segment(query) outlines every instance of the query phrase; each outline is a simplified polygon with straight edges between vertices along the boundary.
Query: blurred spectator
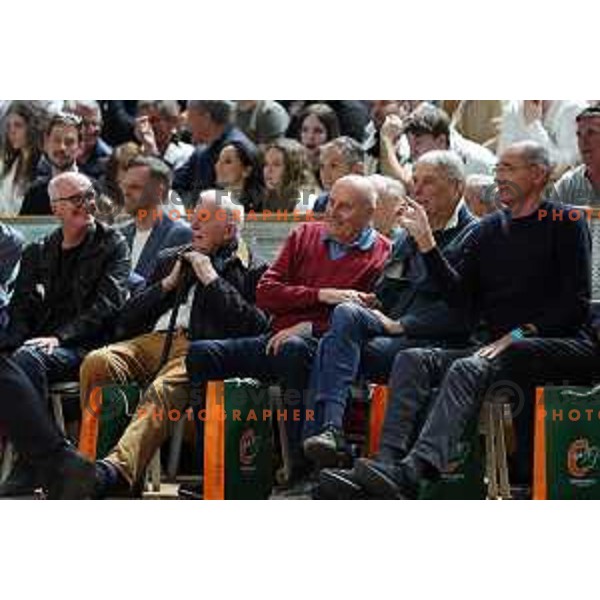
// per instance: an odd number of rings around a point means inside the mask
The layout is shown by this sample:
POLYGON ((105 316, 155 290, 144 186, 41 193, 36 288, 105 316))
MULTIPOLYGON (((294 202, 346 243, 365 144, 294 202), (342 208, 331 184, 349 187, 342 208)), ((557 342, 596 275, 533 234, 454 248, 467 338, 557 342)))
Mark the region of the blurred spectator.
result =
POLYGON ((154 156, 159 156, 171 169, 176 169, 182 166, 188 160, 194 149, 192 145, 182 142, 179 138, 178 130, 181 124, 181 110, 178 102, 173 100, 143 100, 138 102, 135 126, 135 133, 137 140, 141 143, 144 154, 154 156))
POLYGON ((35 179, 36 169, 42 150, 45 114, 35 101, 16 101, 9 104, 6 111, 0 144, 0 216, 13 217, 19 214, 26 190, 35 179))
POLYGON ((24 240, 21 234, 9 226, 0 222, 0 331, 5 329, 8 324, 8 313, 7 309, 10 297, 11 286, 16 276, 17 268, 20 258, 24 240))
POLYGON ((491 150, 495 148, 497 135, 502 116, 502 100, 461 100, 459 101, 442 101, 441 107, 451 118, 451 126, 463 136, 491 150))
POLYGON ((487 175, 471 175, 467 177, 464 195, 464 198, 472 214, 480 218, 493 212, 501 207, 497 201, 496 196, 496 187, 494 177, 487 175))
POLYGON ((303 110, 299 117, 300 126, 299 139, 302 144, 307 150, 309 159, 315 175, 318 171, 319 151, 321 146, 328 141, 340 136, 339 123, 336 113, 327 104, 319 103, 310 105, 303 110))
POLYGON ((235 124, 256 144, 266 144, 279 138, 284 137, 290 121, 290 118, 285 109, 278 102, 266 100, 239 100, 236 105, 235 124))
POLYGON ((238 141, 232 141, 222 148, 215 166, 217 183, 220 188, 227 190, 234 201, 244 206, 245 210, 261 211, 265 192, 261 167, 257 153, 251 147, 238 141))
POLYGON ((216 181, 215 164, 223 147, 228 143, 236 140, 255 151, 255 146, 242 131, 233 125, 233 106, 231 102, 222 100, 215 101, 205 100, 189 100, 187 108, 187 115, 188 125, 191 130, 194 143, 199 144, 185 164, 175 171, 173 187, 191 206, 201 190, 215 187, 216 181))
POLYGON ((78 170, 96 180, 103 176, 108 158, 112 152, 112 148, 100 138, 102 127, 102 115, 99 104, 93 100, 74 100, 65 102, 65 111, 77 115, 81 120, 81 140, 77 158, 78 170))
POLYGON ((392 241, 394 241, 399 234, 399 218, 404 205, 403 201, 406 196, 406 190, 404 185, 396 179, 378 174, 367 176, 377 193, 377 197, 376 206, 373 218, 373 227, 380 233, 392 241))
POLYGON ((431 104, 423 102, 403 120, 398 115, 388 115, 381 129, 381 159, 382 171, 402 181, 409 189, 412 184, 412 165, 424 154, 432 150, 453 150, 464 162, 466 175, 477 173, 491 174, 496 161, 494 154, 482 146, 466 139, 451 127, 448 115, 441 109, 431 104), (405 136, 410 152, 410 157, 403 158, 398 156, 399 141, 405 136))
MULTIPOLYGON (((369 173, 382 172, 380 164, 381 144, 381 130, 388 117, 397 117, 401 123, 422 101, 420 100, 375 100, 370 102, 370 119, 365 128, 364 148, 370 158, 370 163, 367 170, 369 173)), ((396 140, 397 144, 394 147, 394 151, 398 156, 400 160, 408 158, 409 150, 406 138, 398 135, 396 140)))
POLYGON ((584 164, 578 166, 564 174, 555 186, 555 200, 572 205, 596 206, 600 205, 600 106, 593 106, 583 110, 576 118, 578 147, 584 164))
POLYGON ((448 115, 441 109, 428 103, 422 103, 407 117, 404 126, 404 131, 407 136, 410 148, 410 157, 413 164, 425 153, 431 150, 453 150, 464 162, 466 175, 475 174, 492 174, 496 160, 494 154, 482 146, 465 138, 451 127, 448 115))
POLYGON ((76 161, 79 150, 81 138, 81 120, 78 116, 67 113, 58 113, 51 117, 44 136, 44 158, 50 166, 51 174, 38 177, 27 191, 21 208, 20 215, 48 215, 52 214, 48 189, 48 185, 52 177, 67 171, 77 171, 76 161))
POLYGON ((351 137, 345 136, 340 136, 322 146, 320 152, 320 179, 324 192, 316 200, 313 209, 314 213, 321 213, 325 211, 329 200, 329 193, 334 183, 343 176, 350 174, 364 174, 365 166, 365 156, 361 144, 351 137))
POLYGON ((142 155, 142 151, 139 145, 134 142, 127 142, 115 148, 107 163, 104 177, 101 183, 102 190, 108 196, 115 207, 123 207, 123 196, 121 186, 126 172, 131 162, 137 157, 142 155))
POLYGON ((168 166, 157 157, 141 157, 132 160, 126 170, 122 184, 125 210, 133 217, 133 221, 121 229, 130 247, 132 269, 138 274, 147 279, 154 270, 157 262, 159 252, 166 248, 188 244, 191 240, 191 230, 187 222, 183 219, 178 211, 169 210, 167 205, 171 182, 171 172, 168 166))
POLYGON ((581 161, 577 144, 576 125, 576 117, 588 104, 584 101, 558 100, 517 100, 506 102, 504 108, 500 129, 497 151, 499 155, 510 145, 518 141, 530 140, 538 142, 547 149, 558 173, 568 168, 576 165, 581 161))
POLYGON ((299 101, 279 101, 287 109, 291 119, 286 136, 292 138, 299 138, 299 134, 301 126, 300 118, 303 109, 311 105, 319 103, 323 103, 329 106, 336 113, 339 123, 339 127, 340 135, 351 137, 359 142, 363 142, 365 135, 365 129, 369 121, 369 111, 366 103, 362 101, 346 100, 303 100, 299 101))
POLYGON ((304 146, 295 140, 284 138, 268 145, 265 152, 263 169, 266 192, 263 210, 271 210, 306 211, 311 209, 315 199, 318 188, 310 167, 306 150, 304 146))
POLYGON ((102 112, 104 124, 103 132, 103 136, 107 143, 114 147, 135 140, 135 134, 134 130, 137 107, 137 100, 99 100, 102 112))

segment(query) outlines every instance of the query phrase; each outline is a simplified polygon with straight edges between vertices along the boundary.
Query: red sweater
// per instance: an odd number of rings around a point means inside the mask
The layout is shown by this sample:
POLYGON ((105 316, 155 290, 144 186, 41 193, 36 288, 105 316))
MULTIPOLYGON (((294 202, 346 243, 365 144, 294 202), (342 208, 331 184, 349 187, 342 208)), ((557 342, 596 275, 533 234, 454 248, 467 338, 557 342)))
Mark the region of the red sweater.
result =
POLYGON ((328 329, 330 312, 333 307, 318 301, 318 291, 322 288, 352 289, 369 292, 381 272, 390 252, 391 244, 387 239, 378 234, 375 242, 369 250, 352 249, 343 257, 334 261, 330 259, 327 246, 323 239, 325 228, 324 223, 305 223, 294 229, 287 239, 275 262, 263 275, 257 287, 256 300, 257 306, 274 316, 273 331, 279 331, 304 321, 312 321, 315 334, 319 335, 328 329))

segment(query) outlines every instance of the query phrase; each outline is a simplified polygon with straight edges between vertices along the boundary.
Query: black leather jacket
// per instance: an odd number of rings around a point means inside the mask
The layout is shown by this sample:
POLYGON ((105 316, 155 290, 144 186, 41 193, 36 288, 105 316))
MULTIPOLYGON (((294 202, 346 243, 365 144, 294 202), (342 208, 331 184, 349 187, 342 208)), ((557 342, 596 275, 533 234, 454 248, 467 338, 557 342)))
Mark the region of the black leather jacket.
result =
POLYGON ((23 254, 19 273, 9 308, 10 323, 8 329, 0 335, 0 349, 17 349, 27 338, 43 336, 56 336, 64 347, 95 348, 109 341, 111 326, 127 299, 127 281, 131 266, 129 249, 125 240, 119 232, 99 222, 94 222, 82 244, 76 248, 76 259, 66 263, 61 248, 63 234, 60 228, 38 241, 28 245, 23 254))

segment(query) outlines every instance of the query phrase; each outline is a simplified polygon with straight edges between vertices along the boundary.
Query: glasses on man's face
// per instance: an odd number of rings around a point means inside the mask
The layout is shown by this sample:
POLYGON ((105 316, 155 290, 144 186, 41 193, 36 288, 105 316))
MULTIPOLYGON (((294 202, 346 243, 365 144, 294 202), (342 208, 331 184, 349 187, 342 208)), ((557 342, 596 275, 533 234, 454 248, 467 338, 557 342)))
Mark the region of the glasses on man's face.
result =
POLYGON ((531 165, 513 165, 505 163, 498 163, 493 169, 494 174, 501 173, 512 173, 523 169, 527 169, 531 167, 531 165))
POLYGON ((86 199, 91 193, 94 187, 90 187, 85 191, 71 196, 54 198, 52 196, 50 199, 52 203, 64 202, 68 202, 74 204, 79 204, 84 203, 86 199))

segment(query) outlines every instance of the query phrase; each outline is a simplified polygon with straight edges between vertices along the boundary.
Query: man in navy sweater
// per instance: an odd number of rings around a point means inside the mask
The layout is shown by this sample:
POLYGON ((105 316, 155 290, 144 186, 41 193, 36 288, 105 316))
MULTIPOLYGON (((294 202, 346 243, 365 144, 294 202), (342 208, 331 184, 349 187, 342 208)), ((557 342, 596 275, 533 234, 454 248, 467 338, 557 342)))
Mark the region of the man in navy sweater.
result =
POLYGON ((421 482, 436 479, 445 468, 469 422, 475 418, 493 382, 512 381, 517 392, 515 411, 521 475, 529 476, 532 418, 532 390, 535 384, 555 380, 586 381, 600 374, 597 334, 583 327, 588 323, 591 280, 591 247, 589 231, 583 215, 562 205, 541 201, 552 167, 546 150, 535 142, 521 142, 506 149, 500 158, 496 175, 499 197, 507 209, 482 219, 464 246, 461 258, 454 269, 441 254, 422 207, 412 201, 400 220, 415 241, 431 274, 450 303, 471 311, 486 324, 491 343, 468 351, 436 349, 415 349, 400 352, 394 362, 390 382, 391 396, 385 420, 379 454, 376 460, 360 459, 351 471, 323 470, 321 488, 334 497, 417 498, 421 482))

